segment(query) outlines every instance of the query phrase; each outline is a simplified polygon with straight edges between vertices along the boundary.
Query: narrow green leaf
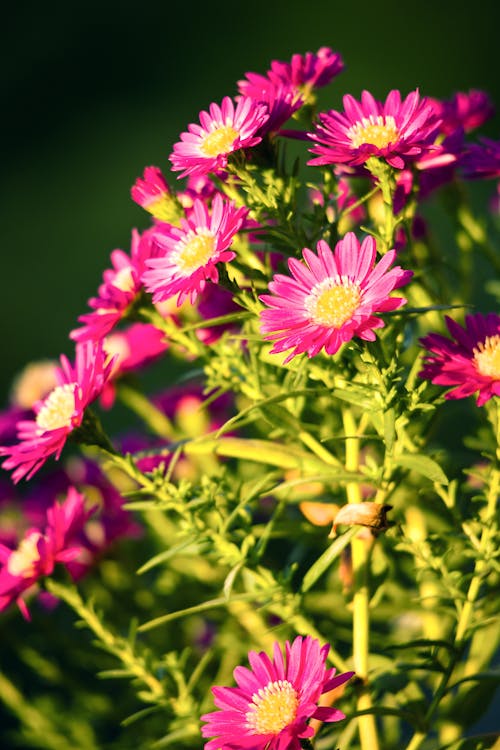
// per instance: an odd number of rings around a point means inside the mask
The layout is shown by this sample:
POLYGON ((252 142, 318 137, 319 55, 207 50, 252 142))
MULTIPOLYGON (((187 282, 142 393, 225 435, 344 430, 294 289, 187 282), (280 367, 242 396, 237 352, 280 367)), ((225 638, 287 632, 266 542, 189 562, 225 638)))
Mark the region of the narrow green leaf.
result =
POLYGON ((304 576, 301 588, 302 593, 307 592, 332 563, 341 553, 351 540, 359 531, 360 526, 354 526, 342 535, 336 538, 332 544, 327 549, 313 564, 304 576))
POLYGON ((448 485, 448 479, 443 471, 437 462, 427 456, 419 454, 408 454, 399 456, 394 459, 394 464, 414 471, 426 477, 432 481, 441 484, 448 485))

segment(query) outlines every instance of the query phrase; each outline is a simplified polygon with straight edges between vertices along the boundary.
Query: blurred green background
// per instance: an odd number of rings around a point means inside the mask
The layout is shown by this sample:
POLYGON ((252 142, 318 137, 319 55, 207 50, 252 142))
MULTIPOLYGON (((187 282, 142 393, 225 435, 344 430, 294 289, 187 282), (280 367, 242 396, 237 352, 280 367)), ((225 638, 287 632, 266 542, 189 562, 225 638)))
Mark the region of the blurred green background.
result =
MULTIPOLYGON (((248 71, 265 72, 272 58, 288 60, 293 52, 313 51, 326 44, 342 54, 348 68, 321 96, 325 108, 337 107, 346 91, 358 96, 365 87, 381 98, 392 88, 400 88, 404 94, 418 86, 422 93, 442 97, 473 87, 487 90, 500 108, 500 80, 498 74, 498 2, 491 0, 460 5, 449 0, 440 3, 366 2, 262 2, 242 3, 88 2, 11 4, 3 14, 0 69, 3 108, 1 190, 2 292, 0 299, 3 346, 0 399, 3 404, 13 375, 29 360, 73 351, 67 335, 96 289, 113 247, 128 248, 131 227, 145 228, 149 219, 129 198, 129 189, 145 165, 156 164, 168 171, 168 155, 179 134, 211 102, 236 93, 235 82, 248 71)), ((500 134, 498 115, 483 130, 493 138, 500 134)))

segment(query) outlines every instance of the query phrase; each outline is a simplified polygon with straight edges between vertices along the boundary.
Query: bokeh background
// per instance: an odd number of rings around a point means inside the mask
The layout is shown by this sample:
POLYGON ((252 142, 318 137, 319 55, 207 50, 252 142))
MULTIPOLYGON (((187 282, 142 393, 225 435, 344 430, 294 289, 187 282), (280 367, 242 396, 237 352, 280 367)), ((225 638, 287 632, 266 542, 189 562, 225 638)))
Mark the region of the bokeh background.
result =
MULTIPOLYGON (((128 248, 131 228, 147 226, 147 216, 131 201, 128 190, 145 165, 156 164, 168 171, 168 156, 179 134, 211 102, 236 93, 235 82, 248 71, 265 72, 272 58, 287 60, 293 54, 329 45, 342 54, 348 68, 321 96, 324 107, 338 107, 345 92, 358 96, 364 87, 381 97, 397 86, 404 94, 418 86, 423 94, 449 98, 457 89, 484 88, 500 106, 500 78, 498 74, 498 1, 490 0, 462 4, 448 0, 434 3, 370 2, 255 0, 251 3, 181 2, 88 0, 84 2, 12 3, 3 11, 0 76, 2 81, 0 234, 2 250, 0 310, 3 352, 0 373, 0 404, 5 403, 11 379, 28 360, 73 352, 67 335, 95 291, 113 248, 128 248)), ((500 137, 498 115, 483 128, 490 137, 500 137)))

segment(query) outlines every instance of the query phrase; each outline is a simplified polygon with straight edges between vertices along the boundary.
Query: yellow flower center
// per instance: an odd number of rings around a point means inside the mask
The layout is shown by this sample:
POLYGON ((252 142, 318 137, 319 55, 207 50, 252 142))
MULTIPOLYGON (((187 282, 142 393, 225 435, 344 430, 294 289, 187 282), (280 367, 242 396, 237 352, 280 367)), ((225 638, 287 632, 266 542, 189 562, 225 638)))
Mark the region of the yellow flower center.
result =
POLYGON ((43 430, 54 430, 63 427, 67 427, 71 426, 71 419, 75 409, 75 399, 74 394, 77 387, 77 383, 73 383, 56 387, 49 395, 46 399, 36 418, 37 425, 43 430))
POLYGON ((473 350, 475 364, 478 371, 481 375, 492 378, 494 380, 500 380, 500 335, 488 337, 473 350))
POLYGON ((293 722, 296 716, 298 704, 298 695, 291 683, 286 680, 281 680, 270 683, 266 687, 253 694, 250 709, 245 715, 247 727, 257 734, 267 734, 272 733, 276 734, 293 722))
POLYGON ((314 323, 331 328, 339 328, 350 319, 359 306, 361 295, 358 285, 348 280, 327 278, 315 286, 305 301, 306 309, 314 323))
POLYGON ((352 146, 356 148, 364 144, 370 144, 382 149, 397 140, 398 136, 398 130, 393 116, 378 116, 370 115, 369 119, 364 117, 350 128, 347 134, 350 139, 352 146))
POLYGON ((42 535, 38 532, 34 532, 20 542, 18 549, 13 552, 9 557, 7 563, 7 569, 10 574, 14 576, 21 576, 25 578, 32 576, 35 571, 35 564, 39 559, 39 554, 37 545, 42 535))
POLYGON ((198 229, 196 233, 192 233, 178 245, 173 258, 180 272, 185 275, 189 275, 206 264, 213 255, 215 247, 215 239, 210 230, 204 229, 198 229))
POLYGON ((129 291, 133 291, 135 285, 132 273, 132 269, 129 265, 128 267, 121 268, 116 274, 111 284, 118 289, 125 292, 129 291))
POLYGON ((221 154, 225 154, 231 151, 234 141, 238 136, 238 132, 230 125, 224 125, 209 133, 203 140, 200 146, 201 151, 207 156, 211 157, 215 157, 221 154))

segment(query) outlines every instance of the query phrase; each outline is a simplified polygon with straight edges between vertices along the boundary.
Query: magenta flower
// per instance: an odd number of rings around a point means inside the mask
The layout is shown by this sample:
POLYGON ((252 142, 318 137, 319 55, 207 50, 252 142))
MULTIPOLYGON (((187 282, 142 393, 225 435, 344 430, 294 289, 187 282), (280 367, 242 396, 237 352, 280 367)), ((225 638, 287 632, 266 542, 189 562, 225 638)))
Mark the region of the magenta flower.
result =
POLYGON ((336 245, 334 253, 325 241, 319 241, 317 246, 318 256, 305 247, 303 254, 306 265, 295 259, 289 259, 288 263, 293 279, 278 273, 268 287, 274 296, 263 294, 260 298, 269 308, 261 312, 261 330, 265 338, 276 342, 270 352, 277 353, 293 348, 283 363, 304 352, 310 357, 319 353, 323 347, 328 354, 335 354, 343 344, 355 336, 372 342, 375 338, 373 330, 384 326, 384 322, 374 314, 397 309, 406 302, 405 298, 388 296, 393 290, 407 283, 413 274, 397 266, 389 270, 397 252, 389 250, 376 266, 376 242, 371 236, 365 238, 361 245, 354 234, 350 232, 336 245))
POLYGON ((299 89, 303 88, 310 89, 323 87, 344 70, 344 64, 340 54, 334 52, 328 47, 320 47, 316 53, 307 52, 303 55, 293 54, 290 63, 279 61, 272 61, 271 69, 268 73, 269 77, 273 79, 277 78, 284 83, 289 83, 299 89))
POLYGON ((268 118, 266 107, 257 103, 248 97, 242 97, 235 106, 230 97, 224 97, 220 106, 214 103, 210 105, 209 112, 201 111, 199 115, 200 124, 188 124, 188 131, 181 134, 181 141, 174 144, 173 152, 170 156, 173 171, 182 171, 180 177, 191 175, 203 175, 226 168, 229 154, 237 150, 251 147, 260 142, 261 138, 255 134, 268 118))
POLYGON ((229 250, 234 236, 241 227, 248 211, 245 207, 236 209, 234 204, 217 194, 213 200, 211 214, 205 204, 200 200, 196 200, 188 218, 181 220, 181 228, 171 225, 163 225, 156 229, 154 237, 157 245, 164 250, 165 255, 147 261, 148 270, 143 274, 142 278, 147 290, 153 294, 153 303, 160 302, 178 294, 177 303, 179 307, 188 296, 192 304, 205 287, 207 280, 218 282, 217 263, 230 261, 235 257, 235 253, 229 250))
POLYGON ((487 179, 500 177, 500 141, 496 141, 482 136, 479 144, 470 144, 463 158, 462 163, 463 172, 465 177, 471 179, 476 179, 480 178, 487 179))
POLYGON ((236 667, 233 674, 239 687, 213 687, 214 703, 220 710, 201 716, 202 720, 208 722, 202 729, 202 737, 216 737, 205 744, 205 750, 300 750, 300 739, 313 736, 314 732, 307 722, 312 718, 325 722, 336 722, 346 717, 339 709, 319 706, 318 702, 321 695, 347 682, 355 673, 349 672, 335 676, 335 669, 326 669, 325 663, 329 649, 328 645, 321 647, 315 638, 297 636, 292 644, 286 641, 284 658, 279 643, 275 643, 272 660, 263 652, 249 652, 250 669, 240 666, 236 667))
POLYGON ((264 76, 256 73, 248 72, 245 79, 238 81, 238 88, 243 97, 248 97, 256 103, 264 105, 269 116, 258 131, 259 135, 275 132, 304 104, 304 99, 300 90, 288 81, 284 82, 274 76, 264 76))
POLYGON ((465 329, 446 315, 445 319, 449 332, 455 340, 433 333, 421 339, 421 344, 431 352, 424 357, 424 366, 419 375, 435 384, 445 386, 456 386, 445 394, 446 399, 458 399, 467 397, 477 392, 477 405, 481 406, 494 396, 500 396, 500 316, 491 312, 485 316, 478 314, 465 316, 465 329))
POLYGON ((396 169, 402 169, 408 161, 414 161, 433 149, 433 141, 438 131, 439 121, 434 109, 425 99, 421 99, 417 90, 410 93, 402 102, 400 92, 394 89, 388 95, 384 103, 375 100, 369 92, 363 91, 360 103, 349 94, 343 97, 344 114, 333 110, 319 114, 319 121, 314 132, 308 135, 315 144, 311 151, 319 156, 309 161, 310 165, 323 165, 336 164, 357 167, 365 164, 370 157, 376 157, 384 159, 396 169))
POLYGON ((103 281, 98 290, 98 296, 89 300, 89 306, 94 310, 77 318, 83 325, 70 333, 70 338, 78 342, 83 341, 99 341, 105 336, 124 318, 143 287, 141 280, 141 276, 146 267, 146 260, 158 254, 158 249, 153 241, 153 227, 140 234, 134 229, 132 233, 131 248, 130 256, 121 249, 114 249, 111 254, 111 260, 113 268, 105 270, 103 274, 103 281))
POLYGON ((172 203, 174 199, 167 183, 160 169, 154 166, 149 166, 144 169, 143 178, 137 178, 131 190, 131 196, 134 201, 148 212, 155 218, 164 221, 170 221, 172 214, 172 203))
POLYGON ((488 94, 484 91, 472 89, 468 92, 458 92, 449 100, 440 100, 430 99, 429 102, 434 108, 438 117, 443 118, 440 127, 440 132, 447 136, 460 129, 467 133, 479 127, 494 114, 494 107, 488 94))
POLYGON ((71 486, 62 504, 55 503, 46 512, 46 526, 43 532, 35 528, 29 529, 16 549, 11 549, 0 543, 0 612, 9 607, 13 602, 17 603, 24 617, 30 619, 29 613, 23 597, 24 593, 43 577, 51 574, 57 562, 67 563, 73 560, 80 554, 81 548, 73 543, 91 512, 84 509, 84 497, 71 486))
POLYGON ((108 355, 113 357, 113 366, 111 374, 100 395, 99 404, 105 409, 110 409, 114 404, 116 392, 115 381, 128 373, 142 369, 158 359, 167 351, 168 345, 164 333, 152 325, 144 323, 134 323, 124 330, 117 331, 109 335, 104 341, 104 347, 108 355))
POLYGON ((73 430, 81 425, 86 407, 97 398, 111 374, 113 363, 103 350, 102 343, 94 344, 87 342, 76 346, 75 366, 72 366, 63 354, 60 359, 62 366, 55 371, 58 384, 46 397, 34 406, 36 419, 20 421, 17 425, 18 444, 0 447, 0 455, 8 456, 2 465, 6 470, 14 469, 12 477, 16 483, 24 477, 29 478, 40 469, 49 456, 53 455, 58 460, 68 437, 73 430))

